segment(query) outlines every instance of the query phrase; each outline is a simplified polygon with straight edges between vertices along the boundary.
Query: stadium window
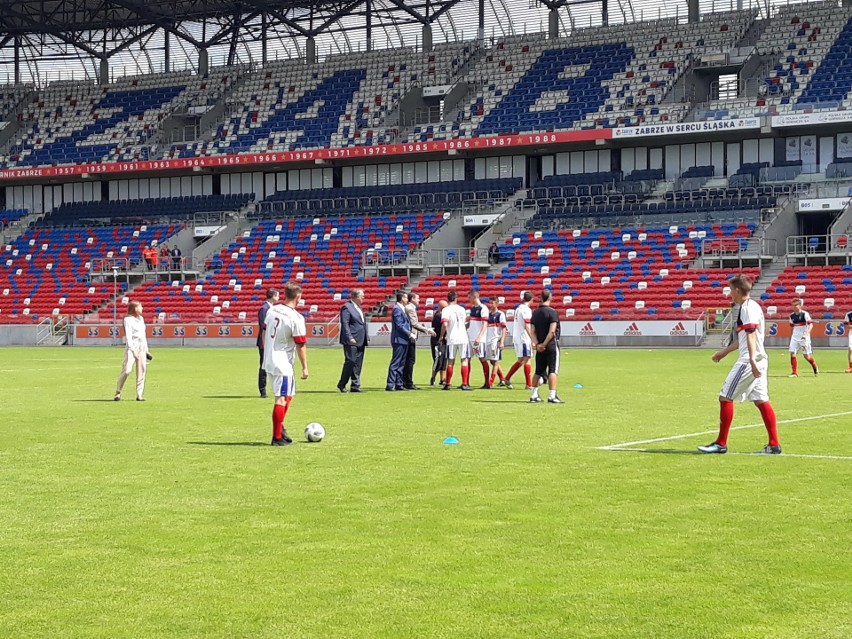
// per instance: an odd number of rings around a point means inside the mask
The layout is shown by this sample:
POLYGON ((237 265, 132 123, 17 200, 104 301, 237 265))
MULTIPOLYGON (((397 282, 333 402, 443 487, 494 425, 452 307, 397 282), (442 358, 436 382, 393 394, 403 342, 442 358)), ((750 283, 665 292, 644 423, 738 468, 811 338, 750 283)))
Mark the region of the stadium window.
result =
POLYGON ((737 74, 728 74, 719 76, 718 85, 718 100, 730 100, 738 98, 738 87, 739 83, 737 74))

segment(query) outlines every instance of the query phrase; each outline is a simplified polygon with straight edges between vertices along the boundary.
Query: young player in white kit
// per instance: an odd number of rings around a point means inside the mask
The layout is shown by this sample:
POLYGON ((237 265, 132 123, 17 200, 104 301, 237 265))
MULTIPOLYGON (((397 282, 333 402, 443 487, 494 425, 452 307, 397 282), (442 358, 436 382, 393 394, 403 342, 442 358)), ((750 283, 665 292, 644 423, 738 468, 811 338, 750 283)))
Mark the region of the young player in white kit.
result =
POLYGON ((448 306, 442 310, 442 324, 440 336, 440 340, 446 339, 446 360, 447 364, 444 390, 450 390, 455 360, 457 356, 461 359, 462 384, 459 388, 466 391, 473 390, 469 383, 470 342, 465 327, 466 314, 464 309, 457 304, 457 295, 456 291, 450 291, 447 295, 448 306))
POLYGON ((808 312, 802 309, 803 300, 797 298, 792 301, 792 311, 789 321, 792 328, 792 333, 789 345, 789 349, 791 364, 791 372, 790 377, 798 377, 798 365, 797 354, 800 349, 804 358, 811 366, 815 375, 819 375, 819 369, 812 355, 811 334, 813 322, 808 312))
POLYGON ((534 295, 529 291, 523 291, 522 296, 522 301, 515 310, 512 331, 513 342, 517 360, 512 366, 505 378, 504 383, 508 388, 512 388, 511 378, 518 369, 523 365, 527 391, 532 389, 531 368, 532 347, 531 322, 532 312, 530 305, 534 295))
POLYGON ((302 290, 301 286, 292 282, 287 284, 284 290, 284 303, 272 306, 266 314, 264 337, 264 369, 271 377, 275 402, 272 415, 273 429, 272 446, 283 446, 293 443, 284 428, 284 421, 292 399, 295 394, 295 375, 293 367, 295 356, 298 356, 302 370, 301 376, 303 380, 309 378, 306 348, 306 327, 304 318, 296 309, 302 290))
POLYGON ((750 298, 751 280, 743 275, 737 275, 729 281, 732 299, 738 307, 736 323, 736 338, 728 347, 712 355, 712 361, 718 362, 732 352, 737 351, 739 355, 730 372, 720 392, 720 428, 718 437, 712 444, 697 447, 700 452, 722 454, 727 452, 727 439, 733 419, 735 398, 752 401, 760 412, 769 437, 769 444, 759 452, 763 454, 781 454, 781 447, 778 440, 776 416, 769 400, 767 379, 768 358, 764 348, 765 323, 762 308, 750 298))
POLYGON ((503 372, 500 367, 500 362, 507 332, 506 314, 499 309, 499 300, 494 296, 489 302, 488 327, 486 337, 486 356, 491 365, 491 376, 487 379, 485 388, 493 387, 495 380, 499 377, 499 386, 505 385, 503 372))
POLYGON ((481 302, 479 290, 469 290, 468 297, 470 304, 470 308, 468 324, 468 336, 471 346, 472 357, 476 357, 480 360, 484 375, 484 383, 482 388, 488 388, 489 382, 489 367, 486 349, 488 321, 489 312, 487 306, 481 302))

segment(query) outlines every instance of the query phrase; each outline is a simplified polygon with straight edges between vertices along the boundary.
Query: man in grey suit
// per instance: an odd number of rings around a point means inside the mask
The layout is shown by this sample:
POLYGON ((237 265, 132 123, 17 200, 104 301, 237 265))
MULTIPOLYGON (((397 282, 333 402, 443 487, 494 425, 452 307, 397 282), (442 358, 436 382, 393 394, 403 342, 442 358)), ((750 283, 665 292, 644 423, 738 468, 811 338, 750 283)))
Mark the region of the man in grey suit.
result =
POLYGON ((420 390, 413 382, 413 373, 416 361, 417 338, 421 333, 430 335, 434 335, 432 329, 428 326, 419 322, 417 315, 417 308, 419 301, 419 294, 412 292, 408 296, 408 302, 405 306, 406 313, 408 317, 414 338, 410 340, 403 371, 403 386, 409 390, 420 390))
POLYGON ((410 341, 416 335, 412 330, 405 308, 407 301, 407 295, 403 292, 397 292, 396 301, 392 311, 392 324, 391 335, 392 357, 388 370, 386 391, 401 391, 406 390, 403 384, 403 369, 410 341))
POLYGON ((340 312, 340 334, 339 341, 343 348, 344 354, 344 362, 340 379, 337 386, 341 393, 345 393, 347 384, 351 379, 350 392, 362 392, 360 378, 365 350, 368 340, 367 328, 364 313, 362 307, 364 296, 364 289, 351 289, 350 294, 350 301, 343 305, 340 312))

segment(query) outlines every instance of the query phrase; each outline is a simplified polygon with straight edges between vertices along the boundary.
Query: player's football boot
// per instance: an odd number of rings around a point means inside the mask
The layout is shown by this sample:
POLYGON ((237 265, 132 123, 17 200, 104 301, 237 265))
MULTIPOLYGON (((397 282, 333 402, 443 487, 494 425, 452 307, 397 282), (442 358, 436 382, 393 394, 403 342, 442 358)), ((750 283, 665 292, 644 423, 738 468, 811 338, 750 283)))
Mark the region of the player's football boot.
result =
POLYGON ((549 403, 556 404, 564 404, 564 401, 559 398, 558 396, 554 396, 553 398, 548 398, 547 402, 549 403))
POLYGON ((459 388, 463 391, 472 391, 474 390, 471 386, 466 384, 462 384, 459 388))
POLYGON ((757 452, 757 454, 774 455, 779 455, 783 452, 781 446, 774 446, 768 445, 764 447, 764 448, 757 452))
POLYGON ((727 446, 723 446, 717 443, 718 442, 714 442, 708 445, 696 447, 698 448, 696 449, 702 453, 709 454, 725 454, 728 450, 727 446))
POLYGON ((796 373, 792 373, 787 376, 790 378, 797 378, 798 376, 798 374, 796 373))
POLYGON ((514 388, 511 382, 504 380, 502 383, 502 385, 506 388, 511 390, 514 388))
POLYGON ((286 446, 292 444, 293 440, 289 436, 285 429, 282 433, 282 437, 279 439, 273 438, 271 442, 271 446, 286 446))
POLYGON ((817 367, 815 368, 814 369, 814 375, 817 376, 819 375, 819 368, 817 367))
POLYGON ((529 402, 532 403, 541 403, 544 401, 540 396, 536 396, 534 397, 530 397, 529 402))

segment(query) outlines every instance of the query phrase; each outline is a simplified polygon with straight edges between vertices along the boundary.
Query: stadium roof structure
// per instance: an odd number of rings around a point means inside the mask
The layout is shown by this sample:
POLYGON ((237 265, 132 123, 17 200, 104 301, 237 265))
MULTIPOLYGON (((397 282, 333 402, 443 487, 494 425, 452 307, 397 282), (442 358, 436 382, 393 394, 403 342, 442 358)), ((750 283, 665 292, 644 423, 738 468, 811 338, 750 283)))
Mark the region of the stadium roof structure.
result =
POLYGON ((253 0, 0 0, 0 84, 22 82, 42 85, 56 80, 92 80, 102 77, 101 62, 107 60, 112 77, 197 68, 199 49, 207 52, 210 64, 259 64, 276 59, 305 57, 306 42, 312 38, 320 56, 375 49, 420 46, 424 26, 432 27, 434 44, 547 31, 550 12, 558 17, 560 34, 567 34, 576 28, 676 16, 686 18, 689 1, 702 13, 752 7, 766 15, 773 4, 787 0, 253 0))

